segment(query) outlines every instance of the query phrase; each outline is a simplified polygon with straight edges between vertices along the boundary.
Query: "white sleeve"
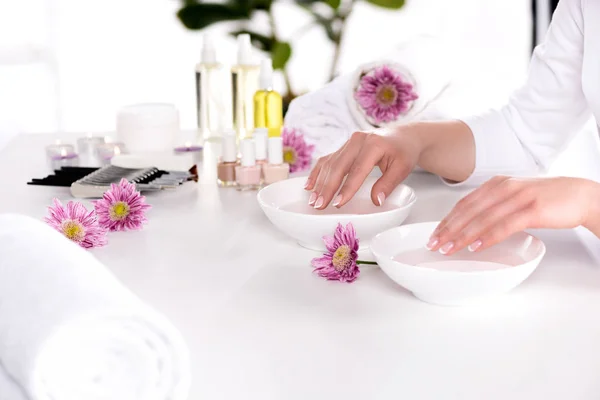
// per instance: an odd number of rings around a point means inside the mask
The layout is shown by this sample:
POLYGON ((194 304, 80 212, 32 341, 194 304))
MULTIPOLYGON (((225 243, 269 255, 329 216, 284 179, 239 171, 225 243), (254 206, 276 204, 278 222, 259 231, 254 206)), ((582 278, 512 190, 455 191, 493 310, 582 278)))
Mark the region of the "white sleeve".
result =
POLYGON ((507 105, 500 109, 491 111, 482 115, 464 120, 473 132, 476 150, 476 164, 472 175, 466 180, 454 185, 474 185, 479 184, 495 175, 530 175, 547 170, 554 159, 564 148, 588 119, 590 114, 582 88, 583 28, 583 0, 560 0, 544 43, 535 49, 530 65, 527 81, 521 89, 514 93, 507 105))

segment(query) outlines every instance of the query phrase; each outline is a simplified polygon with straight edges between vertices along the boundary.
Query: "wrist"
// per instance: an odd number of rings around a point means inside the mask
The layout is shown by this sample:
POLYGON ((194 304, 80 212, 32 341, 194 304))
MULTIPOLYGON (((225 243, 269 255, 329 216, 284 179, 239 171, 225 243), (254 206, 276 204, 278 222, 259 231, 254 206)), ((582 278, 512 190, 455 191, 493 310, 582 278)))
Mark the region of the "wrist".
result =
POLYGON ((588 202, 586 216, 583 226, 600 238, 600 184, 594 181, 582 179, 582 184, 584 189, 583 192, 588 202))

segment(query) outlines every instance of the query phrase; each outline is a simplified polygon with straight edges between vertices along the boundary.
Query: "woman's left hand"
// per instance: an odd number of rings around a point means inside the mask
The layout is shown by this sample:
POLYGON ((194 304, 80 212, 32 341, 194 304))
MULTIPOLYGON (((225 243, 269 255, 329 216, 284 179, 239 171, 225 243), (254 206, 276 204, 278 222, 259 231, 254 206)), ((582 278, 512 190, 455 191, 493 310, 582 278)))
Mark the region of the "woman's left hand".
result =
POLYGON ((458 202, 451 212, 439 224, 427 245, 428 249, 450 255, 466 247, 471 251, 480 251, 500 242, 517 232, 532 228, 572 228, 583 225, 598 235, 600 231, 600 184, 588 180, 575 178, 515 178, 503 176, 496 176, 458 202))

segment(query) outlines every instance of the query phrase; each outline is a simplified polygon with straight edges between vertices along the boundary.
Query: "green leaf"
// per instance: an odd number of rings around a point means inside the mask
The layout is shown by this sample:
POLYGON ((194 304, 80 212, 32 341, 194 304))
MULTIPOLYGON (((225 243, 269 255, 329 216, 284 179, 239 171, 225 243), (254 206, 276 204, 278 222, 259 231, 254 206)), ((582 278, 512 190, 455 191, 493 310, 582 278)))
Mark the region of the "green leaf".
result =
POLYGON ((272 60, 273 64, 273 69, 284 69, 291 56, 292 50, 291 45, 286 42, 275 42, 271 51, 272 60))
POLYGON ((368 0, 366 1, 370 3, 377 6, 389 9, 397 10, 403 7, 405 3, 405 0, 368 0))
POLYGON ((250 15, 247 11, 225 4, 200 3, 196 4, 189 4, 185 5, 178 11, 177 15, 185 27, 192 30, 200 30, 205 28, 212 24, 224 21, 228 21, 248 19, 250 15))
POLYGON ((332 9, 337 10, 339 7, 341 3, 341 0, 324 0, 325 3, 329 5, 332 9))
POLYGON ((240 34, 249 34, 251 38, 252 45, 259 49, 267 52, 271 52, 273 48, 275 42, 274 38, 270 37, 250 31, 246 30, 239 30, 231 33, 232 36, 237 36, 240 34))
POLYGON ((296 0, 296 2, 300 5, 311 5, 315 3, 322 2, 328 5, 335 10, 338 9, 341 3, 341 0, 296 0))

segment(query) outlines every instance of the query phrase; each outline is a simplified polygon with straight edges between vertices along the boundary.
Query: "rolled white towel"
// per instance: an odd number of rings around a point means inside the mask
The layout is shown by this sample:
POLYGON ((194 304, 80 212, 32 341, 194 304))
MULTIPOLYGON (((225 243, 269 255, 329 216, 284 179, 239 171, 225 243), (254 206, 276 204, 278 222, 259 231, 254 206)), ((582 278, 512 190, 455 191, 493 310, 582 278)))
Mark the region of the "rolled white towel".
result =
POLYGON ((356 68, 354 72, 337 78, 320 89, 299 97, 292 102, 285 118, 285 126, 298 129, 303 132, 308 142, 315 145, 315 156, 318 157, 335 151, 356 131, 367 131, 394 124, 426 119, 439 119, 445 116, 443 110, 437 108, 435 104, 449 88, 454 71, 448 51, 441 41, 429 36, 423 36, 402 44, 391 54, 376 62, 365 63, 356 68), (408 109, 392 122, 376 125, 356 101, 355 94, 363 75, 371 73, 374 69, 384 65, 390 67, 393 71, 401 76, 403 81, 411 85, 418 98, 410 103, 408 109))
POLYGON ((22 392, 30 400, 186 400, 188 394, 190 379, 189 353, 179 333, 169 322, 145 305, 118 281, 91 253, 82 249, 40 221, 24 216, 6 214, 0 216, 0 359, 6 373, 0 376, 0 395, 3 400, 13 400, 2 395, 22 392), (22 390, 10 387, 11 381, 22 390))

